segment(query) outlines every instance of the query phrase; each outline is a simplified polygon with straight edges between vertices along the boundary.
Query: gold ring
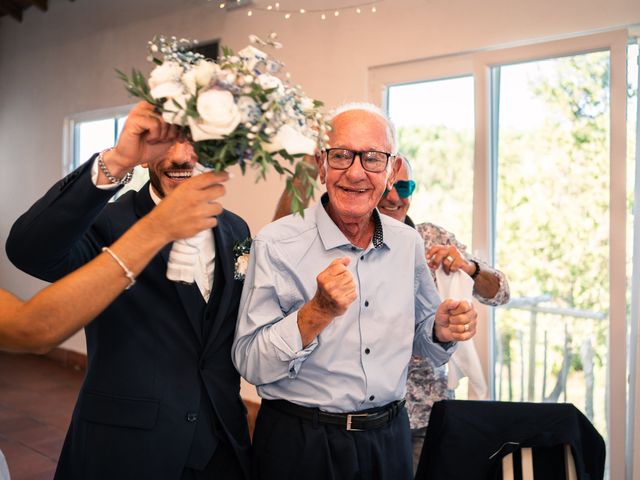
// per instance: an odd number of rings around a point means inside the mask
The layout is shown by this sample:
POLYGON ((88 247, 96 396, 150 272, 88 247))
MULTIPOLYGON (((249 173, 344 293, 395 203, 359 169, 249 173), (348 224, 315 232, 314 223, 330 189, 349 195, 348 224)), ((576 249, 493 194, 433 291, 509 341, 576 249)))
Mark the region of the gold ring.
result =
POLYGON ((467 324, 464 324, 464 332, 468 332, 470 328, 469 323, 465 323, 467 324))
POLYGON ((454 263, 454 259, 453 257, 449 255, 449 256, 446 257, 446 259, 450 262, 448 263, 452 264, 454 263))

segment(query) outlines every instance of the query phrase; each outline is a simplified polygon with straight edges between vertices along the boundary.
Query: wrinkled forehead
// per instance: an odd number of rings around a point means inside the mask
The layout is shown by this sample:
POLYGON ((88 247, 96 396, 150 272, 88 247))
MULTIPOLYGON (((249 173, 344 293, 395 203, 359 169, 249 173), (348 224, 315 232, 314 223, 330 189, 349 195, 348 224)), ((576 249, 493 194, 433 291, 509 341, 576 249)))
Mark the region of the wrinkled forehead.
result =
POLYGON ((376 150, 388 152, 392 152, 393 146, 393 132, 388 122, 381 116, 373 112, 362 110, 350 110, 342 113, 333 118, 331 122, 332 129, 329 133, 329 147, 342 147, 357 150, 376 150))

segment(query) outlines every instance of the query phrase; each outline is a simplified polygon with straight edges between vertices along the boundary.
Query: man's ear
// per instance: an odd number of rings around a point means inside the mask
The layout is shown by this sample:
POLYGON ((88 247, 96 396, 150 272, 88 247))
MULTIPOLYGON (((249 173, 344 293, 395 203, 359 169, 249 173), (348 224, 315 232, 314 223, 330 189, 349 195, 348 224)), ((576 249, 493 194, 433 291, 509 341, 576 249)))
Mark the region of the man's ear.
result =
POLYGON ((319 171, 319 177, 321 184, 325 184, 327 171, 326 173, 326 152, 321 152, 317 154, 316 153, 315 157, 318 173, 319 171))
POLYGON ((387 180, 387 187, 390 191, 392 189, 400 169, 402 165, 402 161, 399 156, 395 156, 392 162, 391 169, 390 173, 387 180))

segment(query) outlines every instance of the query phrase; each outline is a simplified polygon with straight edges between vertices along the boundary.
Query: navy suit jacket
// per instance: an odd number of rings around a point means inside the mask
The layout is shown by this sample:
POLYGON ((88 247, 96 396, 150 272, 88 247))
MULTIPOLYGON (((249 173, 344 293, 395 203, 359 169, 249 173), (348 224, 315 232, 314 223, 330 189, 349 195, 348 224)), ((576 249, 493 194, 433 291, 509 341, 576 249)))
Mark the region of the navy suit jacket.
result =
MULTIPOLYGON (((202 299, 198 307, 193 295, 194 285, 175 284, 166 278, 167 260, 171 245, 166 246, 139 275, 135 285, 123 293, 85 329, 87 341, 87 371, 74 411, 58 466, 57 478, 90 479, 175 479, 180 477, 189 453, 203 399, 209 399, 227 437, 248 477, 249 440, 245 408, 239 395, 240 378, 232 363, 230 354, 243 282, 234 279, 233 245, 250 235, 246 223, 232 212, 224 211, 218 218, 218 225, 214 230, 216 250, 225 279, 215 317, 202 320, 202 299), (208 338, 203 338, 202 321, 211 321, 208 338)), ((43 280, 54 281, 91 260, 154 207, 147 185, 139 192, 129 192, 113 203, 107 203, 113 192, 96 189, 91 179, 92 159, 56 184, 14 224, 7 242, 7 255, 18 268, 43 280)))

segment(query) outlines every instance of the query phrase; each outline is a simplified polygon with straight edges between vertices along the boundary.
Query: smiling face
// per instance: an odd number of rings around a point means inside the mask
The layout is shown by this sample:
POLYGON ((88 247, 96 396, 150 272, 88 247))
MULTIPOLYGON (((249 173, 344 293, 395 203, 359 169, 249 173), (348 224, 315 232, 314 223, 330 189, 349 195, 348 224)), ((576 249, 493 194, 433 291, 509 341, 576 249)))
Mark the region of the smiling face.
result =
MULTIPOLYGON (((399 221, 404 222, 411 203, 411 197, 403 198, 400 197, 395 187, 394 187, 381 199, 378 206, 379 211, 399 221)), ((401 164, 396 177, 395 181, 402 180, 409 180, 409 174, 405 165, 398 156, 398 160, 401 164)))
POLYGON ((168 151, 164 159, 151 165, 148 164, 142 165, 148 168, 151 185, 156 193, 161 197, 165 197, 182 182, 191 177, 192 170, 197 160, 197 157, 191 143, 184 141, 176 141, 168 151))
MULTIPOLYGON (((388 183, 394 181, 395 173, 391 167, 393 157, 384 171, 377 173, 368 172, 364 170, 359 156, 356 157, 350 167, 345 170, 334 169, 326 164, 326 154, 324 154, 319 165, 321 183, 326 183, 329 200, 328 212, 337 224, 368 221, 373 210, 378 203, 388 183)), ((382 116, 366 110, 348 110, 336 116, 332 122, 332 129, 329 134, 329 144, 331 148, 343 148, 357 151, 372 150, 392 153, 392 140, 390 127, 382 116)))

